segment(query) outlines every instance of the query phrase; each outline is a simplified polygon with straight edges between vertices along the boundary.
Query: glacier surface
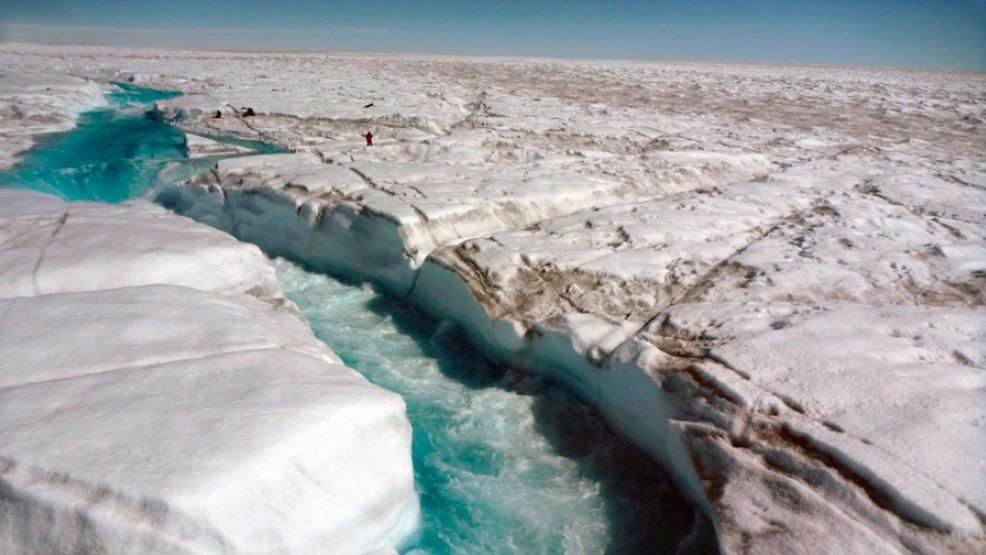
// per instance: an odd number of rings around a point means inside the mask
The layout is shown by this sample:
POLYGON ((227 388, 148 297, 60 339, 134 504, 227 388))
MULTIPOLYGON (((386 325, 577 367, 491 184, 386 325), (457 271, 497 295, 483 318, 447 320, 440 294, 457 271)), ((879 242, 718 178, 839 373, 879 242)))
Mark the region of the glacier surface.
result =
POLYGON ((157 103, 157 112, 187 132, 261 140, 292 148, 292 153, 225 160, 205 175, 157 192, 163 205, 317 269, 375 281, 440 318, 453 319, 488 357, 556 377, 599 406, 612 424, 673 470, 683 490, 714 517, 726 552, 964 553, 984 550, 986 404, 983 307, 986 284, 986 134, 982 74, 840 68, 458 58, 454 57, 192 52, 3 45, 0 58, 13 69, 48 67, 92 79, 127 80, 191 93, 157 103), (376 146, 364 148, 359 134, 371 129, 376 146), (237 117, 245 105, 255 108, 257 117, 237 117))

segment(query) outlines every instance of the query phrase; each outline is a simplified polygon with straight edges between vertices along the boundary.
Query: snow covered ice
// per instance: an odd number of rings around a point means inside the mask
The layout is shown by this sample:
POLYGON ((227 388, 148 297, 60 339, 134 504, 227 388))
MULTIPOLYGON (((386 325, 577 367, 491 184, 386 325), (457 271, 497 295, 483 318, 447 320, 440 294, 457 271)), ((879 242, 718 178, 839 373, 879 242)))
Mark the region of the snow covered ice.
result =
POLYGON ((417 510, 410 459, 410 430, 401 398, 368 383, 315 338, 292 304, 283 298, 273 270, 258 249, 183 218, 144 209, 62 201, 36 192, 0 190, 0 315, 0 479, 4 487, 0 499, 0 551, 7 553, 116 552, 313 552, 332 545, 343 551, 356 552, 397 545, 416 526, 417 510))
POLYGON ((250 152, 250 148, 226 143, 222 143, 208 138, 188 133, 186 136, 186 146, 190 158, 197 158, 209 156, 236 154, 250 152))
POLYGON ((10 74, 3 72, 0 77, 4 80, 0 92, 0 170, 7 169, 15 163, 19 155, 31 147, 37 134, 66 130, 72 128, 80 112, 107 104, 99 84, 92 81, 66 75, 24 73, 10 74))
POLYGON ((315 269, 374 281, 439 318, 452 319, 489 358, 556 377, 596 404, 613 426, 656 457, 678 478, 679 487, 714 518, 726 552, 966 553, 986 550, 986 433, 986 319, 983 308, 986 283, 986 76, 972 73, 831 68, 306 54, 222 53, 5 45, 0 47, 3 66, 18 70, 49 69, 100 81, 130 81, 189 94, 156 103, 159 116, 189 133, 268 141, 293 150, 289 153, 228 159, 193 180, 157 191, 161 204, 315 269), (253 106, 258 116, 240 119, 232 109, 253 106), (360 133, 375 134, 375 146, 365 149, 360 133))

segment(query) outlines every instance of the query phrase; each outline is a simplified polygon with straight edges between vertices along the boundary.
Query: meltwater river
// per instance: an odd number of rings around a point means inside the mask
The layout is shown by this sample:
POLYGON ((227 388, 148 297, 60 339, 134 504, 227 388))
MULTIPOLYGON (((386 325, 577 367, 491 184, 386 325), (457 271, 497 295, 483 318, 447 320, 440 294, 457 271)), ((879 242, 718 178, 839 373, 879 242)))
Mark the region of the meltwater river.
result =
POLYGON ((530 376, 491 365, 470 348, 452 324, 437 323, 410 306, 378 292, 368 284, 349 284, 309 271, 279 258, 275 263, 286 295, 297 303, 319 337, 347 363, 375 383, 404 396, 413 428, 413 459, 424 519, 421 535, 410 546, 428 553, 670 553, 689 529, 692 512, 650 457, 612 434, 595 411, 562 389, 530 376))
MULTIPOLYGON (((280 259, 274 260, 286 295, 297 303, 320 339, 373 382, 404 396, 413 428, 413 460, 423 512, 422 530, 401 549, 410 553, 671 553, 690 531, 694 512, 651 458, 611 433, 595 411, 562 389, 538 379, 489 364, 467 345, 452 325, 435 322, 404 303, 385 296, 367 284, 344 283, 280 259)), ((206 170, 216 159, 187 160, 182 132, 145 116, 148 103, 174 94, 123 85, 110 95, 111 107, 83 114, 76 130, 44 136, 13 170, 0 173, 0 186, 31 188, 73 200, 91 200, 115 203, 145 195, 165 172, 171 180, 206 170)))

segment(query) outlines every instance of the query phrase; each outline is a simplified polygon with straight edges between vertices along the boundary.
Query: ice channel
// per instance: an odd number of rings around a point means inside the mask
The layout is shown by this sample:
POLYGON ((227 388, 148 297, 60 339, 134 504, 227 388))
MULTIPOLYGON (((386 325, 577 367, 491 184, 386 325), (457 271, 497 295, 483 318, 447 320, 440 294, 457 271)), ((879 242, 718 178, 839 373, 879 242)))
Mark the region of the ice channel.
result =
MULTIPOLYGON (((349 364, 377 384, 404 395, 414 430, 413 459, 423 513, 422 529, 402 550, 411 553, 674 553, 691 531, 695 513, 655 462, 640 450, 612 434, 596 411, 556 385, 489 364, 470 348, 452 325, 435 322, 410 306, 376 291, 371 285, 345 283, 279 259, 275 261, 286 294, 298 304, 320 338, 349 364)), ((174 180, 208 168, 216 159, 187 160, 180 131, 145 117, 146 104, 169 94, 122 85, 110 98, 113 107, 83 114, 76 129, 43 138, 12 171, 0 174, 0 186, 32 188, 73 200, 119 202, 143 195, 163 175, 174 180)), ((701 545, 682 550, 702 552, 701 545)))
POLYGON ((594 410, 564 390, 533 377, 490 365, 468 346, 452 324, 434 322, 409 305, 378 292, 368 284, 347 284, 280 259, 275 261, 286 295, 297 303, 319 337, 348 364, 379 385, 403 395, 414 430, 413 459, 424 519, 421 534, 408 549, 431 553, 670 553, 690 530, 692 510, 648 455, 612 434, 594 410))

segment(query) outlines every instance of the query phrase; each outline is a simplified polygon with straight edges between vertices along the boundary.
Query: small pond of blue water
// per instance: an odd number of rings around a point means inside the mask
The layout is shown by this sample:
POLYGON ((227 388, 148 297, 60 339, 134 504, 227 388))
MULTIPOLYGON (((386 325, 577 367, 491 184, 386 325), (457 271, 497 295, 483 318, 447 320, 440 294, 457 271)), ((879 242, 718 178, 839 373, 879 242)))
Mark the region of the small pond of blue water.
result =
MULTIPOLYGON (((168 178, 175 181, 190 177, 207 169, 217 161, 216 156, 192 160, 188 158, 183 133, 171 126, 151 118, 147 112, 153 102, 174 97, 180 93, 153 90, 126 84, 116 84, 117 90, 106 95, 111 107, 86 112, 80 115, 76 128, 66 132, 48 134, 40 137, 36 146, 26 153, 12 171, 0 172, 0 187, 28 188, 56 195, 69 200, 91 200, 115 203, 141 196, 157 183, 158 176, 166 169, 168 178)), ((261 152, 272 152, 278 149, 261 143, 249 143, 250 147, 261 152)))

